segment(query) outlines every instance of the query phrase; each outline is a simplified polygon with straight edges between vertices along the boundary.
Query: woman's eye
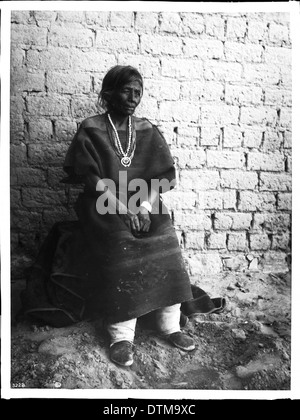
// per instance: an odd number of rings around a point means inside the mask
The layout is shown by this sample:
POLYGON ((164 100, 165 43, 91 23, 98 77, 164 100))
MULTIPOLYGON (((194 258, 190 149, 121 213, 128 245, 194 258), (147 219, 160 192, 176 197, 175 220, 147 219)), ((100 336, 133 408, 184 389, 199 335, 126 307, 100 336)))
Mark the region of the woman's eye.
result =
MULTIPOLYGON (((127 95, 128 95, 132 92, 128 89, 124 89, 120 91, 122 92, 120 93, 127 95)), ((141 97, 141 91, 134 91, 134 95, 137 97, 141 97)))

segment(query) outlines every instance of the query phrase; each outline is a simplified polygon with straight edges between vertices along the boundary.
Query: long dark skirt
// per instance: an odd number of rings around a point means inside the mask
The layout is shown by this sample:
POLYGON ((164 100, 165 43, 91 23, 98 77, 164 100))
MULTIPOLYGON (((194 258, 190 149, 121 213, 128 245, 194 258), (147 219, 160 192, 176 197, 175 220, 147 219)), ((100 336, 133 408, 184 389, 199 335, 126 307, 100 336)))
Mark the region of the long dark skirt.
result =
MULTIPOLYGON (((122 229, 102 230, 97 232, 95 225, 82 222, 100 216, 96 213, 87 219, 86 214, 80 210, 81 221, 55 223, 42 246, 35 262, 29 271, 26 289, 22 295, 24 313, 34 318, 54 326, 63 326, 86 319, 106 317, 115 322, 142 317, 157 309, 180 302, 182 313, 187 316, 196 313, 206 313, 222 311, 225 303, 224 299, 217 298, 212 299, 201 289, 191 285, 172 222, 168 214, 151 214, 151 229, 149 234, 134 235, 122 225, 122 229)), ((80 206, 81 209, 90 208, 89 197, 86 202, 87 206, 80 206)))

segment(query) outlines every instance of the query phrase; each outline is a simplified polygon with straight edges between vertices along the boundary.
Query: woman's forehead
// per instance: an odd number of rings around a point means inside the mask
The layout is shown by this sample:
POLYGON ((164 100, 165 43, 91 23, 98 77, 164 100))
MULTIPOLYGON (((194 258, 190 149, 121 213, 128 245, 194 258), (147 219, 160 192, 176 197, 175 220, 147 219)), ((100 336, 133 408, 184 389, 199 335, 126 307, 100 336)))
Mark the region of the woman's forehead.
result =
POLYGON ((127 82, 122 85, 122 88, 127 87, 138 89, 141 89, 142 91, 143 87, 141 81, 137 79, 133 80, 127 82))

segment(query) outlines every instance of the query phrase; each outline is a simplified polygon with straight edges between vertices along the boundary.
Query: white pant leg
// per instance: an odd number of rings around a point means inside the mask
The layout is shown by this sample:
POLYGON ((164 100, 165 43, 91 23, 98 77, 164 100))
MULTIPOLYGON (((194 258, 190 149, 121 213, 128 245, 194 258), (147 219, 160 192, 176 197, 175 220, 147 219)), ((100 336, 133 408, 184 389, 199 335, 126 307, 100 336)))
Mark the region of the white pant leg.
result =
POLYGON ((180 310, 181 304, 174 304, 176 305, 169 306, 155 311, 156 317, 156 321, 160 332, 164 335, 172 334, 172 333, 180 331, 180 310))
POLYGON ((124 340, 129 341, 133 343, 135 334, 136 323, 137 319, 135 318, 130 320, 116 323, 111 323, 107 325, 107 329, 109 334, 111 338, 110 346, 111 346, 116 343, 124 340))

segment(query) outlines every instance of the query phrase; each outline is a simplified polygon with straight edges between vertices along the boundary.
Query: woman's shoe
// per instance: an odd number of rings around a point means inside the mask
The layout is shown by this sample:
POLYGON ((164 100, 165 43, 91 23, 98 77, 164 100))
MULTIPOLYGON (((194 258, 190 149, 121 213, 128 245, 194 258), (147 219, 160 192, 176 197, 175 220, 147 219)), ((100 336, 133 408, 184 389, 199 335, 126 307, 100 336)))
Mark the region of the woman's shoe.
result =
POLYGON ((180 331, 179 331, 169 335, 168 339, 170 340, 173 345, 185 351, 191 351, 195 349, 195 347, 194 340, 190 337, 184 334, 180 331))
POLYGON ((110 348, 110 357, 112 361, 119 365, 124 366, 131 366, 133 363, 133 344, 130 342, 125 340, 113 344, 110 348))

